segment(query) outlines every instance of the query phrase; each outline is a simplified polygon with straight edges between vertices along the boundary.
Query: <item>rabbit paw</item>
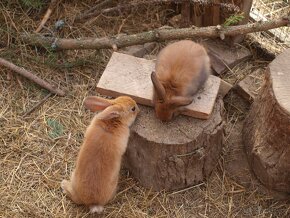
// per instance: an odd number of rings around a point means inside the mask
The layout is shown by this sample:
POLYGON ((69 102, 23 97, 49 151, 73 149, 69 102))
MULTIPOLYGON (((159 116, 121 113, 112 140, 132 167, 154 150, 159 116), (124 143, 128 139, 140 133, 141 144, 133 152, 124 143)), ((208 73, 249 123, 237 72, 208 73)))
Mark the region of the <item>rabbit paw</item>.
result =
POLYGON ((66 188, 68 181, 66 180, 62 180, 61 185, 62 190, 64 194, 67 194, 66 188))
POLYGON ((90 213, 98 213, 99 214, 103 212, 104 208, 103 206, 97 205, 93 205, 95 206, 90 206, 90 213))

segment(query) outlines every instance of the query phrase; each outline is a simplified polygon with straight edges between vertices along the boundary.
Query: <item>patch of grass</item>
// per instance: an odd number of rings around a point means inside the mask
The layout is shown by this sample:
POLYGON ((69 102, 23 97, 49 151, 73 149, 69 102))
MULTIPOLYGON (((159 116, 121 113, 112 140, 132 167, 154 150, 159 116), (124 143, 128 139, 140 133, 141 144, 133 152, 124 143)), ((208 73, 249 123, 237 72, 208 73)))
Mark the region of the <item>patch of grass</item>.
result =
POLYGON ((47 125, 52 129, 49 132, 49 134, 50 138, 54 139, 59 137, 62 136, 63 132, 64 132, 64 128, 62 124, 56 120, 51 118, 48 118, 46 121, 47 125))
POLYGON ((223 25, 225 27, 235 25, 239 23, 239 22, 245 18, 243 13, 239 14, 236 14, 232 15, 228 18, 226 19, 223 25))
POLYGON ((22 5, 26 7, 29 7, 35 9, 39 9, 44 5, 44 1, 42 0, 21 0, 22 5))

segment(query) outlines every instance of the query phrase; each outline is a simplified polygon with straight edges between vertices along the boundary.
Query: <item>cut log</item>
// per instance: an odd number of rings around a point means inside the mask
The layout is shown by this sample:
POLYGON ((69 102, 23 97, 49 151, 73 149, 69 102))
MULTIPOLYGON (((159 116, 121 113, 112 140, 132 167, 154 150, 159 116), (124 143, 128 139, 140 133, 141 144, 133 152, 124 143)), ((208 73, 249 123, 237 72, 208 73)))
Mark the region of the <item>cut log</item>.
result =
POLYGON ((132 128, 127 150, 124 159, 125 166, 140 183, 143 187, 151 188, 156 191, 167 190, 175 190, 198 184, 208 179, 212 171, 216 165, 221 153, 223 141, 223 134, 224 122, 222 117, 223 105, 222 99, 218 98, 212 114, 208 120, 204 120, 196 119, 185 116, 179 116, 170 122, 163 123, 155 118, 154 110, 152 108, 141 106, 141 112, 132 128))
MULTIPOLYGON (((137 103, 149 106, 152 106, 153 88, 150 75, 155 66, 155 62, 152 60, 148 60, 141 58, 134 57, 129 55, 114 52, 110 60, 97 85, 97 91, 101 94, 114 97, 117 97, 121 95, 126 95, 132 97, 137 103)), ((208 119, 213 109, 216 98, 219 90, 220 82, 220 78, 211 75, 202 89, 196 94, 192 104, 186 106, 186 110, 183 114, 197 118, 204 119, 208 119)))
POLYGON ((257 178, 267 187, 274 190, 282 192, 290 193, 290 85, 290 65, 289 61, 290 55, 290 48, 277 57, 269 66, 266 72, 266 81, 260 93, 256 98, 246 119, 243 131, 243 138, 249 162, 257 178))
POLYGON ((251 53, 247 48, 243 47, 230 46, 228 45, 224 42, 220 40, 210 40, 210 39, 203 42, 205 45, 208 51, 211 61, 212 67, 217 74, 221 74, 228 70, 232 68, 236 65, 250 58, 252 54, 251 53))

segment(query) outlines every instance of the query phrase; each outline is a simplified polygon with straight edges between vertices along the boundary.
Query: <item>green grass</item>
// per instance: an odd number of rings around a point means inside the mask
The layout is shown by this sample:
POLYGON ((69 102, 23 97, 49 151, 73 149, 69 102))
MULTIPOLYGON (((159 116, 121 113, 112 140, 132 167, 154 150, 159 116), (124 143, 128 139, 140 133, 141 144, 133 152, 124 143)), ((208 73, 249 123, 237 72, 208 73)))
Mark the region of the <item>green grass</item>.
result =
POLYGON ((54 139, 59 137, 63 135, 64 129, 63 125, 61 123, 54 119, 50 118, 46 119, 46 121, 47 124, 50 128, 49 134, 48 132, 50 138, 54 139))
POLYGON ((243 14, 243 13, 239 14, 236 14, 232 15, 228 18, 226 19, 223 25, 225 27, 235 25, 239 23, 239 22, 245 18, 243 14))
POLYGON ((22 5, 26 7, 35 9, 39 9, 44 5, 44 1, 42 0, 21 0, 22 5))

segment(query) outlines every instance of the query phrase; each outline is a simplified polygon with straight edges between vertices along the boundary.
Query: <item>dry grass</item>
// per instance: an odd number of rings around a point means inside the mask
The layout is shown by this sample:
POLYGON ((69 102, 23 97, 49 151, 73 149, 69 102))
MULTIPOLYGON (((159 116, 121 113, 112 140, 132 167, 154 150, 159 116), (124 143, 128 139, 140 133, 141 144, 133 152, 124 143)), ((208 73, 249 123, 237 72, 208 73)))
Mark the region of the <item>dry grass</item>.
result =
MULTIPOLYGON (((75 205, 63 194, 60 188, 60 181, 70 175, 86 126, 93 116, 82 108, 82 99, 89 94, 95 94, 95 85, 109 59, 111 51, 72 51, 55 53, 36 49, 25 45, 17 40, 17 34, 24 31, 31 32, 35 30, 46 7, 41 10, 21 7, 21 1, 5 1, 0 3, 0 56, 7 59, 32 71, 51 83, 67 90, 67 95, 63 97, 52 96, 39 108, 25 119, 22 115, 45 96, 47 92, 30 82, 22 78, 11 77, 7 69, 0 68, 0 100, 1 104, 0 113, 0 199, 0 217, 90 217, 87 209, 75 205)), ((252 180, 248 181, 248 185, 236 183, 225 167, 231 159, 234 131, 241 131, 237 124, 244 118, 249 105, 232 92, 225 100, 225 105, 227 113, 226 140, 223 155, 209 180, 204 184, 178 193, 162 192, 154 192, 143 188, 128 174, 126 170, 122 170, 118 194, 106 208, 104 213, 101 217, 241 217, 289 217, 290 211, 290 206, 284 201, 275 200, 270 194, 262 190, 259 185, 251 184, 252 180)), ((110 16, 100 16, 87 22, 83 25, 71 23, 75 15, 92 4, 89 0, 80 2, 81 1, 64 1, 58 7, 46 26, 52 26, 57 19, 66 19, 68 24, 59 35, 64 37, 101 36, 123 32, 130 33, 150 29, 162 25, 163 9, 154 7, 146 8, 132 14, 114 17, 110 16)), ((224 76, 226 80, 234 84, 252 71, 265 67, 269 63, 256 58, 240 65, 224 76)))
MULTIPOLYGON (((270 30, 266 32, 261 32, 249 34, 249 36, 253 41, 259 42, 260 46, 275 54, 279 54, 286 48, 290 48, 290 27, 284 27, 276 29, 270 30)), ((251 11, 251 16, 255 21, 264 20, 262 21, 283 17, 289 16, 290 8, 289 1, 287 0, 281 1, 283 0, 254 0, 253 5, 251 11)))

